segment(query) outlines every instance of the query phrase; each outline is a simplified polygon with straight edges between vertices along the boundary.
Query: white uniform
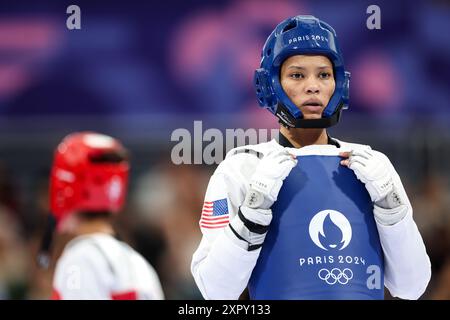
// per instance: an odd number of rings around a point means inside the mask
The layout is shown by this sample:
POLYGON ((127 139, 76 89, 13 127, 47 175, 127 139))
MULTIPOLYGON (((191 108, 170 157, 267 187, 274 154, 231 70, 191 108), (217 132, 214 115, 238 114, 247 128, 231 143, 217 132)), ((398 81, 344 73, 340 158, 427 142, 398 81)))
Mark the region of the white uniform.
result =
MULTIPOLYGON (((236 148, 230 151, 211 177, 205 197, 205 203, 200 224, 203 237, 198 248, 192 258, 191 271, 202 294, 205 299, 237 299, 245 289, 258 259, 261 249, 248 251, 239 246, 229 238, 225 232, 228 223, 236 216, 248 190, 250 179, 260 161, 261 156, 273 150, 285 148, 275 141, 236 148), (211 203, 220 199, 227 199, 228 213, 212 218, 207 216, 211 203)), ((424 293, 431 276, 431 265, 422 239, 412 215, 413 211, 408 201, 408 211, 405 217, 399 222, 391 226, 382 225, 377 222, 377 226, 385 261, 384 283, 392 295, 405 299, 417 299, 424 293)), ((339 148, 333 145, 312 145, 297 149, 293 148, 286 148, 291 153, 295 155, 319 154, 328 155, 369 147, 364 145, 348 143, 334 139, 340 146, 339 148)), ((395 178, 401 181, 397 174, 395 178)))
POLYGON ((57 263, 53 283, 53 299, 75 300, 119 300, 164 299, 162 288, 158 276, 150 264, 138 253, 125 243, 117 240, 113 236, 101 233, 79 236, 68 243, 57 263))

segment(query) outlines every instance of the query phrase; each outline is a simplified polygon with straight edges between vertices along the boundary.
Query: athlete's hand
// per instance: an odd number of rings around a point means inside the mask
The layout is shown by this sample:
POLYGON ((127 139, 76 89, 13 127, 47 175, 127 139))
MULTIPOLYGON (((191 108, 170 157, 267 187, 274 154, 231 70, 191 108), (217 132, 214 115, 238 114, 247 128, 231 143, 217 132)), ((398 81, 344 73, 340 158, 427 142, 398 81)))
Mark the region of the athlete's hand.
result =
POLYGON ((256 250, 262 246, 272 218, 272 212, 270 208, 277 199, 280 190, 284 180, 289 174, 292 168, 296 166, 297 162, 296 158, 283 149, 270 152, 262 158, 250 180, 250 186, 243 203, 239 210, 238 214, 231 220, 229 225, 225 230, 226 235, 239 246, 249 251, 256 250))
POLYGON ((385 155, 377 151, 368 149, 362 150, 354 150, 350 152, 343 152, 338 155, 344 158, 341 162, 342 165, 346 166, 355 172, 356 177, 364 184, 374 204, 374 210, 375 218, 381 223, 387 225, 391 225, 396 223, 402 219, 407 214, 408 200, 402 184, 392 164, 385 155))
POLYGON ((346 158, 340 162, 341 164, 348 167, 354 171, 357 178, 364 183, 372 201, 377 202, 386 197, 393 189, 393 180, 392 173, 393 167, 388 158, 384 154, 368 149, 362 150, 354 150, 350 152, 346 152, 340 153, 340 156, 346 158))
POLYGON ((249 192, 248 192, 244 201, 244 205, 253 208, 257 208, 266 209, 270 208, 277 199, 280 190, 284 180, 288 176, 291 171, 297 164, 297 158, 284 149, 270 152, 263 157, 251 178, 249 192))

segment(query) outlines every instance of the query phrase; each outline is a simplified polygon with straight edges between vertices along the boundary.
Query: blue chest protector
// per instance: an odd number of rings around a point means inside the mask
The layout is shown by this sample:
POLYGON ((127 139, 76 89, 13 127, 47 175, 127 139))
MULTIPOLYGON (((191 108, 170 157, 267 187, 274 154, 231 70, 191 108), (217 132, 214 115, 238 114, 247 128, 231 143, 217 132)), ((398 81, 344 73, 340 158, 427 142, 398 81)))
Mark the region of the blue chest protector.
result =
POLYGON ((383 254, 373 214, 373 206, 364 185, 356 177, 352 170, 340 165, 341 158, 337 156, 306 155, 297 157, 298 163, 284 182, 277 201, 272 208, 273 218, 258 260, 251 277, 248 288, 251 299, 384 299, 384 267, 383 254))

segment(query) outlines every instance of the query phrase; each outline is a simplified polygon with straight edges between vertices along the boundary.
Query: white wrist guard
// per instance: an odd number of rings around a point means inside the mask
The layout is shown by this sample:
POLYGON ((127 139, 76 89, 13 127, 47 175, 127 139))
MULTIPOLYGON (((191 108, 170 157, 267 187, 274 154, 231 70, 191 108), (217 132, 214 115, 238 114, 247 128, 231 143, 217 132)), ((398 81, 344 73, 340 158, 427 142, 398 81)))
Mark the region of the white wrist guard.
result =
POLYGON ((385 209, 391 209, 396 208, 407 203, 402 197, 401 193, 399 192, 398 191, 395 185, 396 184, 393 184, 392 189, 385 197, 374 203, 378 206, 385 209))
POLYGON ((272 214, 270 209, 266 210, 262 209, 254 209, 243 206, 241 206, 237 216, 232 219, 225 231, 228 237, 241 247, 249 251, 257 250, 262 246, 272 218, 272 214))
POLYGON ((408 211, 408 206, 406 205, 401 205, 395 208, 388 209, 379 207, 375 203, 374 208, 374 215, 375 219, 378 223, 386 226, 390 226, 395 224, 401 221, 406 215, 408 211))

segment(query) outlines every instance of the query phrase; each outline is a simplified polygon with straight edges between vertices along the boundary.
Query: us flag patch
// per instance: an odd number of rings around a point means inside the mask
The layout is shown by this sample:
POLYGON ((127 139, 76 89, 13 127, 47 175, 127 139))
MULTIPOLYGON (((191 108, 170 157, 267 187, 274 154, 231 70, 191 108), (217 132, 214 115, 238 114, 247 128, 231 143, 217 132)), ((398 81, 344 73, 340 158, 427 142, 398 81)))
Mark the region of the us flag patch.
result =
POLYGON ((202 228, 213 229, 217 228, 221 228, 227 226, 229 222, 229 214, 228 210, 227 199, 223 199, 210 202, 206 201, 204 203, 202 211, 202 215, 199 223, 202 228))

